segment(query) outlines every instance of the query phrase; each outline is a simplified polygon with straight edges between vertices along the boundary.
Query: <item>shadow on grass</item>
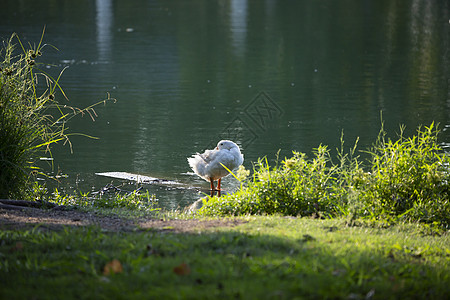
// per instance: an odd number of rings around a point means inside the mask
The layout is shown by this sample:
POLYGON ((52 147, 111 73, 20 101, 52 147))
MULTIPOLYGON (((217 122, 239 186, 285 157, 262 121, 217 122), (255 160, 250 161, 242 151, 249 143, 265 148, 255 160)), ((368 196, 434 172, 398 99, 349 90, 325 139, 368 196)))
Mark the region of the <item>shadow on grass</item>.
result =
POLYGON ((442 299, 448 292, 448 259, 441 257, 433 262, 416 253, 411 254, 405 249, 394 245, 362 247, 350 239, 341 239, 344 234, 338 230, 322 227, 315 231, 299 232, 286 237, 264 233, 247 233, 232 229, 223 229, 212 232, 175 234, 158 231, 124 232, 105 232, 95 227, 73 228, 66 227, 61 231, 41 231, 37 228, 29 231, 2 231, 0 249, 0 298, 28 299, 32 297, 41 298, 107 298, 111 299, 154 298, 185 298, 208 299, 228 298, 249 299, 290 299, 294 297, 317 298, 403 298, 413 298, 442 299), (114 259, 119 261, 122 269, 115 274, 103 274, 106 265, 114 259), (334 239, 333 234, 339 234, 339 238, 334 239), (327 230, 325 235, 318 233, 327 230))

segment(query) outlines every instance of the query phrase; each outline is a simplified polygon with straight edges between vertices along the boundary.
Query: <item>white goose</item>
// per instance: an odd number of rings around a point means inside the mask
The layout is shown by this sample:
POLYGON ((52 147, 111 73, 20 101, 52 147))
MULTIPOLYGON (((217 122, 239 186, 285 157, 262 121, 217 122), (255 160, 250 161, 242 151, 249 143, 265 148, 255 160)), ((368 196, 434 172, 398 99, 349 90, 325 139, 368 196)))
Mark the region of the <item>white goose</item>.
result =
POLYGON ((207 150, 202 154, 198 153, 188 158, 189 165, 196 174, 205 180, 210 182, 211 186, 211 190, 212 194, 216 190, 220 192, 221 187, 221 178, 229 174, 229 173, 222 165, 222 164, 232 171, 242 165, 244 159, 237 144, 228 140, 221 140, 213 150, 207 150), (214 186, 214 181, 218 180, 217 190, 214 186))

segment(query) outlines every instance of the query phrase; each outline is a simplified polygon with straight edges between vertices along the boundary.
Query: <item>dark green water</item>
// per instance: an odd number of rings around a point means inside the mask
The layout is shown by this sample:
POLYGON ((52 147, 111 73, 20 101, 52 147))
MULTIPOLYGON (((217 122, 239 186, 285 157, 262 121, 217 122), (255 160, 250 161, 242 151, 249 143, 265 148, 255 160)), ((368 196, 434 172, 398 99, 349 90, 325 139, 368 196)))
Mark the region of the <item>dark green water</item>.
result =
MULTIPOLYGON (((191 185, 208 187, 208 183, 191 175, 186 157, 213 145, 221 138, 230 138, 242 147, 246 167, 251 169, 252 162, 265 155, 271 160, 281 148, 281 157, 289 156, 292 150, 309 153, 321 143, 336 149, 342 130, 349 148, 359 136, 359 149, 365 149, 374 141, 380 128, 380 111, 382 111, 386 129, 394 135, 401 123, 407 125, 407 134, 413 134, 418 125, 439 122, 442 130, 441 141, 448 148, 450 140, 450 1, 280 1, 142 1, 49 1, 16 1, 2 0, 0 12, 0 39, 6 39, 16 31, 24 42, 37 43, 45 25, 45 42, 56 46, 59 51, 46 46, 42 61, 52 65, 47 71, 55 75, 67 66, 61 81, 72 106, 84 107, 104 98, 108 91, 118 102, 96 108, 98 115, 94 123, 87 116, 73 120, 70 130, 96 136, 100 140, 72 137, 73 155, 67 146, 54 148, 55 169, 69 175, 61 184, 85 191, 97 190, 111 180, 94 176, 95 172, 124 171, 177 180, 191 185)), ((191 202, 200 196, 194 191, 172 190, 162 187, 151 187, 150 191, 171 208, 191 202)), ((234 178, 226 178, 225 186, 235 186, 234 178)))

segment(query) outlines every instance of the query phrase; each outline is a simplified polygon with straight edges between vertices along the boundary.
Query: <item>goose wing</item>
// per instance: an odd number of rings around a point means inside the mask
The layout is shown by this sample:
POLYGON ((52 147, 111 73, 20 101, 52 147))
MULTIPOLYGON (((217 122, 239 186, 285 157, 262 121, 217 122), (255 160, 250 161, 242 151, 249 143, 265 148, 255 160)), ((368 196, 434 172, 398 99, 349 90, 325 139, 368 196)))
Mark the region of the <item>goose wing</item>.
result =
POLYGON ((211 179, 216 180, 225 176, 230 173, 221 165, 223 164, 230 170, 234 169, 241 165, 243 161, 243 157, 240 151, 235 151, 235 149, 224 149, 218 150, 206 150, 203 154, 198 153, 189 158, 188 159, 190 165, 194 172, 201 177, 207 181, 211 179))
POLYGON ((192 156, 188 158, 189 165, 196 174, 208 182, 211 178, 215 178, 214 173, 212 166, 216 163, 218 155, 219 150, 207 150, 203 153, 197 153, 192 156))

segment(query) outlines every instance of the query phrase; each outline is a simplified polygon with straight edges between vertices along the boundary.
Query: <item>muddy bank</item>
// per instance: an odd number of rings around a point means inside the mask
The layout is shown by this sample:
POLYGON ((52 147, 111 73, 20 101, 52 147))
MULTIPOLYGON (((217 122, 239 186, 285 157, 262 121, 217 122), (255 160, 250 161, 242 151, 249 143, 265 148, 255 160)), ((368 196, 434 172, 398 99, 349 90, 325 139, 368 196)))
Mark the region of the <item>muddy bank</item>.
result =
POLYGON ((235 219, 224 219, 202 220, 193 219, 185 220, 171 220, 144 218, 130 219, 117 216, 106 216, 93 212, 86 212, 75 210, 50 210, 34 208, 29 208, 21 210, 0 209, 0 229, 4 230, 23 229, 30 229, 38 225, 40 229, 59 230, 65 226, 78 227, 96 226, 107 231, 130 231, 153 230, 173 232, 191 232, 216 227, 222 227, 235 226, 244 222, 243 220, 235 219))

